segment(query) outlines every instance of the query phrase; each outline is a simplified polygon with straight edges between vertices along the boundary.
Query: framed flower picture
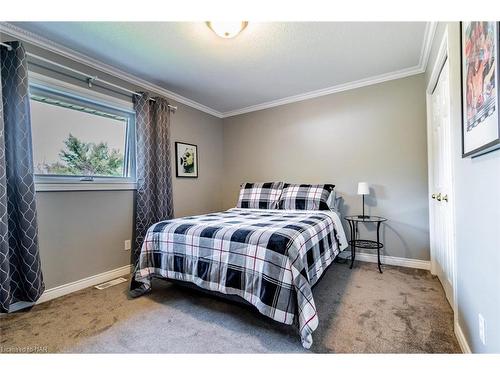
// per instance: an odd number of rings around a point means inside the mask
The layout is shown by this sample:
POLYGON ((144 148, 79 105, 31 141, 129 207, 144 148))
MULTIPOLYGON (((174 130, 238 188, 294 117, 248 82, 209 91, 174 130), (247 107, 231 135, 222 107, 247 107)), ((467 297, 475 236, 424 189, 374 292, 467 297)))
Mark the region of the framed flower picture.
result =
POLYGON ((461 22, 461 64, 462 86, 462 157, 475 157, 500 148, 499 93, 498 89, 499 79, 499 62, 498 58, 499 38, 499 22, 493 22, 473 21, 475 22, 461 22))
POLYGON ((198 178, 198 154, 196 145, 180 142, 175 142, 176 168, 176 177, 198 178))

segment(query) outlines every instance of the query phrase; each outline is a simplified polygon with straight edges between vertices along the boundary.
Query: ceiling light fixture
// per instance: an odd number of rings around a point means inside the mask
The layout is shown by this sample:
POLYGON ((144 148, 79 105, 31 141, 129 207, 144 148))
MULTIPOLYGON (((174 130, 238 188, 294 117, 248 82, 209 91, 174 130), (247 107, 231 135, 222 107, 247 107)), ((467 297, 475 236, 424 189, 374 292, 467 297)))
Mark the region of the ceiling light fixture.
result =
POLYGON ((227 39, 236 37, 249 23, 245 21, 239 22, 215 22, 209 21, 205 24, 217 35, 223 38, 227 39))

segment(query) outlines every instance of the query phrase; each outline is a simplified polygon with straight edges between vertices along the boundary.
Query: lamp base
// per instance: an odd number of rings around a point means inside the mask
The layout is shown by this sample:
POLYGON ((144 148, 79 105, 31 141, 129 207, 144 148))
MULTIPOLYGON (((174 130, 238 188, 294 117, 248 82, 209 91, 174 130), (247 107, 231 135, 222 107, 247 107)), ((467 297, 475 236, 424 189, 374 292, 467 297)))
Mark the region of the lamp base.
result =
POLYGON ((365 219, 369 218, 369 215, 365 215, 365 211, 364 196, 365 196, 363 193, 362 198, 362 215, 358 215, 358 218, 361 219, 365 219))

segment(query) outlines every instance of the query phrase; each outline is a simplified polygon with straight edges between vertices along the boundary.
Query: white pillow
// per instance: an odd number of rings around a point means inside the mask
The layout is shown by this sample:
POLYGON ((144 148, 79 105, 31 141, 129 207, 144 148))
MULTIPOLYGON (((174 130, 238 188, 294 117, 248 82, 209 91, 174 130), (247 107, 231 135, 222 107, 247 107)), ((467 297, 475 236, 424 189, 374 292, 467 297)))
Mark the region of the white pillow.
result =
POLYGON ((338 196, 337 198, 335 189, 334 188, 331 192, 329 197, 327 201, 328 207, 333 211, 339 213, 340 205, 342 198, 343 197, 338 196))

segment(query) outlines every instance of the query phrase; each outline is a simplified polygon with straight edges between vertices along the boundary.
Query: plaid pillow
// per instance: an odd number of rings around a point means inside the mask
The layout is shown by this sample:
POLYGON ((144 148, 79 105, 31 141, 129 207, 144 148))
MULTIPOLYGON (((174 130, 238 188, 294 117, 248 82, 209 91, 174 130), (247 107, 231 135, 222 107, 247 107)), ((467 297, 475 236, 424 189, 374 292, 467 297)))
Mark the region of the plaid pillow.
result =
POLYGON ((271 182, 269 183, 243 183, 240 188, 240 192, 237 207, 241 208, 272 209, 276 209, 278 204, 279 198, 281 194, 283 186, 283 182, 271 182))
POLYGON ((279 209, 302 210, 329 210, 329 207, 327 203, 331 192, 335 186, 330 184, 311 185, 305 184, 284 184, 282 193, 279 202, 279 209))

